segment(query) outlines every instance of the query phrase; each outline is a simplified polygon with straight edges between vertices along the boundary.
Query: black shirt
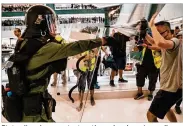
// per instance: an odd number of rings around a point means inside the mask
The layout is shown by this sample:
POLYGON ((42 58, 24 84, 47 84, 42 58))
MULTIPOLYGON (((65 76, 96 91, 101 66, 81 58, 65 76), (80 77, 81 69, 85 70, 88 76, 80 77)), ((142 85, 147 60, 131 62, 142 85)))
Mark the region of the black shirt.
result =
POLYGON ((111 52, 114 57, 122 57, 126 56, 126 42, 129 41, 129 37, 125 36, 125 35, 118 32, 116 33, 115 33, 113 37, 118 41, 120 46, 118 47, 120 48, 112 48, 111 46, 111 52))
POLYGON ((154 60, 152 55, 152 51, 150 49, 146 48, 146 49, 142 63, 142 66, 146 67, 150 69, 156 69, 155 65, 154 64, 154 60))

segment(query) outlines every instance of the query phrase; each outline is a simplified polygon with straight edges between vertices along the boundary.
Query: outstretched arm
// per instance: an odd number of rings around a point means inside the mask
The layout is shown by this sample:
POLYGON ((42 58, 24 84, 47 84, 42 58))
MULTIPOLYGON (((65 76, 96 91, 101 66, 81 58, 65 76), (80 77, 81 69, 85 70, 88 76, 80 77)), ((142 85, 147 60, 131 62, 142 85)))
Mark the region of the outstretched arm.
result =
POLYGON ((70 43, 59 44, 51 42, 45 45, 40 49, 37 52, 30 60, 28 66, 28 70, 33 70, 31 69, 37 68, 45 64, 55 61, 72 56, 85 52, 85 51, 93 49, 98 47, 107 45, 110 46, 117 47, 119 43, 112 37, 107 37, 103 38, 95 39, 86 40, 82 40, 70 43))
POLYGON ((171 41, 173 40, 168 40, 164 39, 158 31, 154 23, 154 21, 156 17, 158 14, 159 13, 155 13, 152 17, 150 21, 149 25, 151 29, 155 45, 161 48, 162 49, 169 49, 173 50, 175 47, 175 42, 171 41))
POLYGON ((37 52, 30 60, 29 64, 28 65, 28 70, 30 70, 41 66, 48 63, 59 60, 65 58, 70 57, 68 56, 73 56, 92 49, 106 44, 106 42, 103 38, 101 39, 83 40, 78 41, 70 43, 60 44, 56 44, 58 43, 51 42, 45 45, 40 49, 37 52))

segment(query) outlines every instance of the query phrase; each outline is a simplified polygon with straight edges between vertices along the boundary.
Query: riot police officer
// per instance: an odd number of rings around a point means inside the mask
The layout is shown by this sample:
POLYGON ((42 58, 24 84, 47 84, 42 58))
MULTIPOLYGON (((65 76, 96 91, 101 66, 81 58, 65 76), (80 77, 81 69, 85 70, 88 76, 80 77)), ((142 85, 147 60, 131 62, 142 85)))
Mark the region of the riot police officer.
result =
POLYGON ((67 57, 76 55, 83 52, 103 45, 107 45, 114 46, 115 41, 112 37, 107 37, 90 40, 82 40, 71 43, 64 43, 65 41, 62 37, 57 35, 59 29, 58 28, 57 17, 54 11, 50 8, 46 6, 42 5, 36 5, 29 8, 26 13, 25 18, 26 29, 22 36, 23 40, 17 44, 15 50, 15 54, 10 57, 9 61, 11 61, 15 64, 13 66, 8 68, 8 72, 9 84, 8 88, 3 91, 3 104, 4 106, 3 111, 3 115, 8 121, 13 122, 55 122, 52 118, 52 112, 54 111, 56 103, 55 101, 48 92, 47 88, 51 75, 56 72, 63 71, 66 69, 67 57), (7 90, 8 90, 13 93, 8 93, 7 90))

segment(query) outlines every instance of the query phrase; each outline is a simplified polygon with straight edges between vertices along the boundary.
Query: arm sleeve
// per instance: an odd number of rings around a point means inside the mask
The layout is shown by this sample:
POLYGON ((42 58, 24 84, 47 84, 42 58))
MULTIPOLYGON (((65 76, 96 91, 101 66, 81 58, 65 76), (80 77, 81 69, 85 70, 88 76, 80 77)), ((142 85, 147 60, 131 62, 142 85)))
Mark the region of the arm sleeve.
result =
POLYGON ((76 55, 84 52, 88 50, 90 50, 97 47, 101 46, 102 42, 101 44, 101 39, 95 39, 93 40, 81 40, 76 42, 68 43, 61 45, 60 49, 58 49, 57 53, 55 53, 53 57, 49 60, 52 61, 59 59, 65 58, 67 57, 76 55))
POLYGON ((72 56, 76 55, 91 49, 98 47, 102 45, 101 39, 93 39, 89 40, 82 40, 70 43, 61 44, 53 43, 52 42, 47 44, 40 49, 30 60, 29 64, 28 65, 28 70, 30 70, 41 66, 48 63, 55 61, 72 56))
POLYGON ((180 43, 178 39, 176 38, 172 38, 171 41, 172 41, 174 45, 172 49, 170 49, 166 50, 170 53, 175 51, 176 49, 177 51, 180 43))

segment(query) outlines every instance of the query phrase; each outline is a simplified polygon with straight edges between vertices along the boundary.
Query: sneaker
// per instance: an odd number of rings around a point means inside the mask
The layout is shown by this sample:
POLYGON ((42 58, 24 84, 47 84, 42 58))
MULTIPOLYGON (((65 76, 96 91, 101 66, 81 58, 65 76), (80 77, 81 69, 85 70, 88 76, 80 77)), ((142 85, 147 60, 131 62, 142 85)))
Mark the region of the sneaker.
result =
POLYGON ((138 100, 144 97, 144 94, 142 93, 137 93, 137 95, 133 98, 136 100, 138 100))
POLYGON ((124 78, 120 79, 119 78, 118 82, 125 83, 129 82, 128 81, 123 79, 124 78))
POLYGON ((148 101, 151 101, 153 99, 153 95, 151 94, 149 94, 148 97, 148 101))
POLYGON ((114 80, 110 80, 110 85, 111 87, 115 87, 114 80))
POLYGON ((100 86, 97 84, 95 84, 94 87, 96 89, 100 89, 100 86))
POLYGON ((182 112, 179 106, 175 106, 175 111, 177 114, 181 114, 182 112))

